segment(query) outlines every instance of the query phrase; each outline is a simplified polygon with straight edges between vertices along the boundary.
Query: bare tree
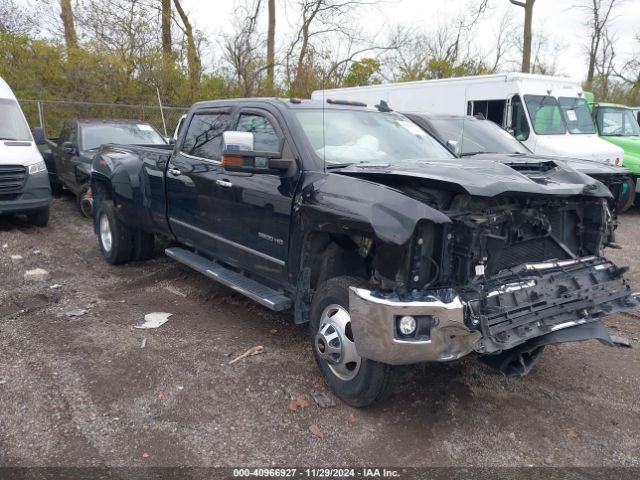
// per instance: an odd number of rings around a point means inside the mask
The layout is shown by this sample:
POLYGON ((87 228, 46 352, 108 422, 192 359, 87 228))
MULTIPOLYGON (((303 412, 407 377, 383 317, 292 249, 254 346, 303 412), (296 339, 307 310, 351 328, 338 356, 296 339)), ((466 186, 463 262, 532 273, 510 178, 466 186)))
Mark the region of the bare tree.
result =
POLYGON ((588 47, 588 56, 589 62, 586 83, 586 88, 590 88, 593 81, 596 70, 597 57, 600 50, 600 46, 605 34, 606 27, 611 18, 612 12, 616 4, 616 0, 583 0, 582 8, 588 11, 590 18, 585 24, 590 31, 590 39, 588 47))
POLYGON ((34 15, 25 8, 20 6, 13 0, 0 0, 0 33, 4 32, 14 35, 28 35, 37 27, 36 16, 34 15))
POLYGON ((78 43, 77 34, 75 28, 74 16, 72 7, 71 0, 60 0, 60 9, 61 7, 60 17, 62 21, 64 30, 65 42, 68 50, 78 48, 78 43))
POLYGON ((166 65, 172 62, 172 40, 171 29, 172 15, 171 0, 161 0, 161 20, 162 42, 163 59, 166 65))
POLYGON ((192 90, 194 90, 200 81, 202 70, 202 66, 196 42, 194 30, 187 15, 181 5, 180 0, 173 0, 175 8, 179 15, 183 26, 183 31, 185 35, 187 44, 187 61, 189 74, 189 78, 192 90))
POLYGON ((512 4, 523 8, 525 16, 524 19, 524 25, 522 57, 522 64, 521 71, 525 73, 530 73, 531 56, 532 34, 532 27, 533 9, 535 0, 526 0, 522 1, 516 0, 509 0, 512 4))
POLYGON ((267 45, 267 66, 266 89, 269 95, 274 95, 274 82, 275 60, 275 39, 276 15, 275 0, 268 0, 268 22, 267 45))
POLYGON ((231 66, 235 79, 241 88, 243 97, 255 95, 259 87, 260 75, 270 67, 262 62, 264 52, 261 48, 263 38, 258 31, 258 19, 261 7, 261 0, 249 0, 237 8, 234 13, 236 20, 234 33, 223 36, 224 60, 231 66))

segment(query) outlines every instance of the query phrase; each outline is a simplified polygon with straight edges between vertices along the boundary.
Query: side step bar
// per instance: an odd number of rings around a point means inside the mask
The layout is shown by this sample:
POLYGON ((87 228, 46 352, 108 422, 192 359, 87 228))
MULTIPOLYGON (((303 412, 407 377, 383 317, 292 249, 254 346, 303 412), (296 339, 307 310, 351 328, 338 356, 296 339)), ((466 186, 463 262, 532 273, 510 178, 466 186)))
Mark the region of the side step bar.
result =
POLYGON ((266 286, 256 281, 229 269, 217 263, 200 256, 193 252, 179 247, 165 249, 165 254, 171 258, 180 262, 201 273, 250 298, 260 304, 274 311, 281 311, 289 309, 291 306, 291 300, 281 293, 266 286))

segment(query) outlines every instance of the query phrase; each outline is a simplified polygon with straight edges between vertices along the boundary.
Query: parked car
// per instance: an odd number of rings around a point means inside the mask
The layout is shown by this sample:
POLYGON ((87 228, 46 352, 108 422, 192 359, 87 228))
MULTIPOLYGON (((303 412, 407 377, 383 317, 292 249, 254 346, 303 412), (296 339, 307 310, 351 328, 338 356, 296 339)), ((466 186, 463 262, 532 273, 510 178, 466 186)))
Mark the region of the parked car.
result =
POLYGON ((451 361, 476 352, 508 374, 526 374, 547 344, 596 338, 614 345, 600 318, 615 312, 638 308, 640 297, 632 293, 622 270, 601 256, 613 238, 613 223, 606 203, 611 194, 603 184, 562 164, 526 158, 461 160, 406 117, 339 102, 328 104, 306 100, 237 99, 197 103, 191 108, 175 147, 103 145, 93 161, 91 181, 96 203, 95 228, 102 256, 113 265, 151 257, 156 234, 182 244, 164 251, 168 256, 276 311, 292 310, 295 322, 310 324, 310 345, 323 377, 337 395, 352 406, 366 406, 390 394, 397 365, 431 361, 451 361))
POLYGON ((12 91, 6 82, 0 76, 0 215, 9 214, 25 214, 30 222, 35 225, 44 227, 48 224, 51 195, 46 166, 41 155, 35 145, 25 117, 12 91))
POLYGON ((46 139, 42 130, 38 128, 34 131, 42 140, 40 144, 40 149, 49 169, 52 190, 57 194, 61 193, 63 187, 71 191, 77 198, 79 208, 82 214, 88 217, 92 215, 93 201, 90 185, 90 176, 91 164, 93 157, 102 144, 112 143, 129 144, 167 145, 167 143, 160 133, 148 123, 132 120, 110 119, 79 119, 66 121, 58 138, 46 139))
MULTIPOLYGON (((590 103, 591 112, 597 128, 598 133, 601 138, 624 149, 624 166, 633 172, 637 180, 640 175, 640 127, 632 109, 626 106, 609 103, 595 103, 590 103)), ((636 189, 640 188, 636 180, 636 189)))
POLYGON ((629 209, 633 204, 636 197, 636 180, 634 175, 629 169, 619 166, 604 164, 598 161, 535 155, 524 145, 495 123, 480 116, 433 115, 410 113, 404 114, 439 140, 457 155, 464 158, 481 159, 487 155, 495 159, 497 153, 507 156, 506 161, 515 156, 532 158, 536 161, 552 160, 558 162, 565 162, 571 167, 604 183, 609 189, 614 197, 611 203, 612 210, 617 213, 621 213, 629 209))
POLYGON ((316 100, 334 98, 363 102, 371 106, 384 99, 394 110, 436 114, 471 115, 481 114, 510 132, 533 152, 540 155, 568 156, 576 158, 598 160, 605 163, 619 165, 623 162, 623 150, 598 138, 589 111, 580 82, 568 78, 519 73, 485 75, 333 89, 314 91, 311 96, 316 100))

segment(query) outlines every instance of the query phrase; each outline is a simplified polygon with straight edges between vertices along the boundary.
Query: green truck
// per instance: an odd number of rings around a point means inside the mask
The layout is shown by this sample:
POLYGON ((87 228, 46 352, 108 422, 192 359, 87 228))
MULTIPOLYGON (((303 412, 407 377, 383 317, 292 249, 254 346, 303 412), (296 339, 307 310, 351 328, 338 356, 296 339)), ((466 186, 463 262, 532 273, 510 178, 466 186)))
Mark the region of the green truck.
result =
POLYGON ((636 179, 636 191, 639 191, 638 182, 638 178, 640 175, 640 125, 633 109, 623 105, 595 102, 593 94, 589 92, 585 92, 585 96, 591 109, 592 117, 596 126, 598 134, 604 139, 624 149, 623 166, 632 171, 636 179))

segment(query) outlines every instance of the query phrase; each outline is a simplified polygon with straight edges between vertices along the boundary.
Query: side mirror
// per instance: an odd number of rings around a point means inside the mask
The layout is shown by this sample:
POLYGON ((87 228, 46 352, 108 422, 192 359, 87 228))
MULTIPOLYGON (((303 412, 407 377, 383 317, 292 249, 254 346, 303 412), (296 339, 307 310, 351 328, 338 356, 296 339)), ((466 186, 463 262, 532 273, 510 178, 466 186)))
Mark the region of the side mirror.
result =
POLYGON ((228 171, 234 172, 279 174, 284 173, 295 163, 293 159, 284 159, 280 153, 276 152, 244 151, 246 150, 225 150, 222 154, 221 161, 223 168, 228 171))
POLYGON ((454 155, 459 156, 461 152, 461 147, 460 142, 453 140, 447 140, 446 145, 447 149, 451 151, 454 155))
POLYGON ((254 134, 251 132, 225 131, 223 134, 223 150, 225 151, 229 150, 252 151, 254 150, 254 134))
POLYGON ((66 153, 71 154, 75 151, 75 147, 71 142, 67 141, 65 143, 64 141, 60 147, 62 151, 66 153))
POLYGON ((35 127, 33 133, 34 140, 37 146, 38 145, 45 145, 46 143, 46 137, 43 128, 39 127, 35 127))

